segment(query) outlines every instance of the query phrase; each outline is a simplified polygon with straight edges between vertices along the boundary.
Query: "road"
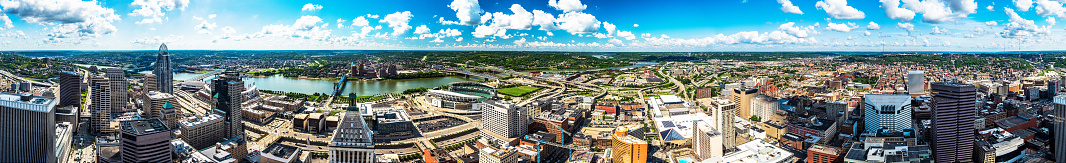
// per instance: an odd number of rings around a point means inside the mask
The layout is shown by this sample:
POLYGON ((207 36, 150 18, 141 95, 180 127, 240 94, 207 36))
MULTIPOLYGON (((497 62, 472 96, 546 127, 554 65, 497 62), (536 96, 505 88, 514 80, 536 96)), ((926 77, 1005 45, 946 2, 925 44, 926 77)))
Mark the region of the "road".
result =
POLYGON ((658 73, 663 76, 667 77, 670 82, 674 83, 674 85, 678 86, 681 97, 686 100, 691 100, 691 99, 686 89, 685 85, 681 83, 672 76, 664 73, 663 70, 664 70, 666 66, 664 65, 664 66, 659 68, 658 73))
POLYGON ((48 83, 40 82, 29 80, 25 78, 12 74, 6 71, 0 70, 0 75, 2 75, 11 78, 16 79, 22 82, 27 82, 31 83, 35 85, 41 85, 50 87, 54 84, 48 83))

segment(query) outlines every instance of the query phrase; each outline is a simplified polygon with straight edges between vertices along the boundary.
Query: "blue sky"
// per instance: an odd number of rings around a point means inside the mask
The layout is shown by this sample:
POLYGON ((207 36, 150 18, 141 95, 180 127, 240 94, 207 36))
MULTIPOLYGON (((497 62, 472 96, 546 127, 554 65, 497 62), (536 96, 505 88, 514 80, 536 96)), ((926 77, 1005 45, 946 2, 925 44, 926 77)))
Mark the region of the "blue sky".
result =
POLYGON ((1023 50, 1063 50, 1065 25, 1056 25, 1066 14, 1065 0, 731 0, 668 0, 664 1, 612 0, 520 0, 504 1, 482 0, 396 0, 384 1, 338 0, 285 1, 275 0, 112 0, 90 1, 68 0, 0 0, 0 50, 150 50, 162 43, 175 50, 220 49, 263 50, 270 49, 438 50, 528 50, 561 51, 879 51, 883 48, 889 51, 970 51, 989 52, 1023 50))

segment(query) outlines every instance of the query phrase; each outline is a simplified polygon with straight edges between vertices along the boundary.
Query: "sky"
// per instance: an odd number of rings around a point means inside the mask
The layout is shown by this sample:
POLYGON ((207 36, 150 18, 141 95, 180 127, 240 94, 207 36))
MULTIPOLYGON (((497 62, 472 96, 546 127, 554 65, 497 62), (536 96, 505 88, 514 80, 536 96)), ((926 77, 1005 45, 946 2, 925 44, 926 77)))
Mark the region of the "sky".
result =
POLYGON ((107 0, 91 1, 69 0, 0 0, 0 50, 153 50, 165 42, 170 50, 424 50, 589 51, 611 52, 630 51, 949 51, 982 52, 1063 50, 1066 37, 1066 25, 1056 25, 1066 17, 1066 0, 654 0, 374 0, 107 0))

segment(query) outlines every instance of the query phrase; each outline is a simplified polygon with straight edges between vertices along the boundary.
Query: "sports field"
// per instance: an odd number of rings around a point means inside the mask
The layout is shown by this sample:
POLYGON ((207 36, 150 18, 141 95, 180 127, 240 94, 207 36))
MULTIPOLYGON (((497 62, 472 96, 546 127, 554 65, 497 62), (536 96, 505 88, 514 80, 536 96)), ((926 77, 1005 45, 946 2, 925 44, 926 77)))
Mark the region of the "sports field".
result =
POLYGON ((542 88, 537 87, 525 86, 520 86, 516 87, 506 88, 501 89, 497 89, 498 93, 506 95, 515 97, 519 97, 524 96, 532 92, 542 89, 542 88))

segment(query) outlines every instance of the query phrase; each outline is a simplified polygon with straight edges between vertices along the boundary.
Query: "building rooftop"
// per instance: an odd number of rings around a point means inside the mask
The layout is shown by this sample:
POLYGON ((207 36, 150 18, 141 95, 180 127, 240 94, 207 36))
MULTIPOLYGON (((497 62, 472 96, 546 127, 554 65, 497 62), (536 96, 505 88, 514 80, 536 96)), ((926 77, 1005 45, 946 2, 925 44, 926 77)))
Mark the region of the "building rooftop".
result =
POLYGON ((55 108, 56 102, 56 98, 52 97, 34 96, 28 93, 21 94, 17 94, 8 92, 0 92, 0 106, 20 109, 39 112, 50 112, 55 108))
POLYGON ((209 122, 222 119, 222 116, 217 114, 211 114, 201 117, 189 117, 180 121, 179 124, 187 128, 205 124, 209 122))
POLYGON ((275 143, 270 145, 261 152, 261 156, 275 160, 286 162, 293 160, 302 150, 299 148, 293 146, 285 145, 279 143, 275 143))
POLYGON ((358 112, 345 112, 342 119, 331 140, 329 146, 353 147, 356 148, 373 148, 373 139, 371 134, 372 132, 362 117, 358 112))
POLYGON ((121 128, 123 132, 132 133, 136 135, 142 135, 169 131, 169 128, 162 123, 162 122, 157 119, 146 119, 142 120, 136 120, 124 121, 120 122, 122 127, 121 128))

